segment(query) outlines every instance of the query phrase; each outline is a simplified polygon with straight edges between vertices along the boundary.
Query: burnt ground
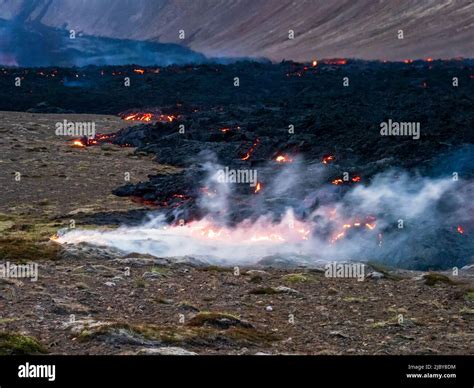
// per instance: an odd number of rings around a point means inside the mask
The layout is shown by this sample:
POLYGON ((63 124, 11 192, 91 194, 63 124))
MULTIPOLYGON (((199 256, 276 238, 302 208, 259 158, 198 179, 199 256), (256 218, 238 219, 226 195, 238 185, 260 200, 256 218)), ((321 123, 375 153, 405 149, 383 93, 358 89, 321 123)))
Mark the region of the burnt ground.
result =
MULTIPOLYGON (((123 184, 123 172, 131 171, 131 183, 147 179, 147 175, 165 171, 174 172, 173 168, 154 163, 150 156, 133 153, 133 149, 109 145, 76 149, 69 146, 65 139, 54 136, 52 129, 55 122, 69 116, 2 112, 0 124, 1 184, 2 188, 0 258, 13 262, 36 261, 40 265, 38 282, 25 279, 0 279, 0 353, 44 352, 66 354, 133 354, 142 353, 254 354, 258 353, 351 354, 472 354, 474 348, 472 267, 461 269, 458 276, 381 268, 375 265, 367 269, 373 276, 362 282, 349 279, 328 279, 319 269, 293 268, 240 268, 239 277, 227 268, 195 266, 191 261, 180 263, 136 254, 124 255, 114 251, 83 246, 63 248, 48 240, 51 235, 74 219, 77 227, 95 227, 90 221, 108 219, 112 225, 127 220, 119 215, 128 210, 144 213, 148 208, 127 198, 113 197, 110 191, 123 184), (38 340, 27 347, 23 336, 30 336, 38 340), (14 181, 14 171, 22 172, 21 182, 14 181)), ((113 116, 94 116, 101 132, 114 131, 124 126, 124 122, 113 116)))

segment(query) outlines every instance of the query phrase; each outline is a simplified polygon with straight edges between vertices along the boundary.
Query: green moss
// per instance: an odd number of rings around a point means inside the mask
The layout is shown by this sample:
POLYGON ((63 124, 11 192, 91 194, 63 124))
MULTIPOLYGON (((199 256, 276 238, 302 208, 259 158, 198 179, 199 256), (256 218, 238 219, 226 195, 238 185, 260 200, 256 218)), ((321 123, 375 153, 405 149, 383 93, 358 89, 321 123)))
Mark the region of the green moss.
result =
POLYGON ((278 337, 272 333, 268 333, 257 330, 253 328, 233 327, 226 332, 226 335, 230 338, 241 343, 243 342, 247 342, 251 344, 255 344, 268 345, 272 342, 278 341, 280 337, 278 337))
POLYGON ((212 326, 220 328, 228 328, 232 326, 250 327, 252 326, 248 323, 240 320, 240 318, 234 315, 228 313, 214 312, 200 312, 188 321, 188 326, 195 326, 199 327, 206 326, 212 326))
POLYGON ((1 221, 0 219, 0 232, 3 232, 10 229, 15 225, 13 221, 1 221))
POLYGON ((367 263, 374 271, 382 273, 386 279, 387 279, 395 281, 399 281, 403 279, 403 277, 399 275, 392 273, 392 269, 389 267, 377 262, 369 262, 367 263))
POLYGON ((34 337, 14 333, 4 332, 0 332, 0 355, 23 355, 44 354, 48 352, 46 350, 34 337))
POLYGON ((56 260, 61 250, 61 246, 52 242, 41 243, 41 242, 31 240, 16 238, 0 238, 0 260, 17 261, 44 260, 56 260))
POLYGON ((13 219, 13 217, 9 215, 2 213, 0 213, 0 222, 8 221, 12 221, 13 219))
POLYGON ((19 318, 2 318, 4 319, 0 319, 0 324, 5 324, 13 322, 19 320, 19 318))
POLYGON ((436 273, 429 273, 425 275, 424 276, 425 284, 429 286, 433 286, 437 284, 438 283, 442 283, 452 285, 457 284, 457 283, 447 276, 442 274, 436 273))
POLYGON ((280 293, 275 289, 276 288, 271 287, 259 287, 249 291, 250 294, 261 295, 271 295, 280 293))
POLYGON ((251 283, 261 283, 263 280, 262 276, 258 275, 255 275, 253 276, 249 279, 250 284, 251 283))
POLYGON ((469 290, 465 293, 464 297, 467 301, 472 302, 474 302, 474 290, 469 290))
POLYGON ((467 315, 474 315, 474 308, 472 308, 464 307, 460 309, 460 314, 467 315))
POLYGON ((278 339, 274 334, 259 331, 251 327, 230 327, 224 330, 212 327, 179 326, 175 327, 165 327, 153 325, 133 325, 126 323, 107 323, 102 325, 83 329, 77 339, 82 342, 98 339, 99 340, 124 330, 130 335, 167 345, 175 345, 184 346, 188 345, 197 346, 204 346, 208 348, 224 346, 247 346, 252 345, 265 346, 278 339))
POLYGON ((150 271, 153 273, 155 273, 161 275, 167 275, 165 274, 169 273, 169 268, 163 267, 154 266, 150 271))
POLYGON ((303 274, 299 273, 294 273, 292 274, 288 274, 283 277, 283 280, 289 283, 297 283, 304 282, 308 281, 308 277, 303 274))
POLYGON ((144 279, 138 278, 140 279, 136 279, 135 283, 135 287, 140 288, 145 288, 146 286, 146 281, 144 279))

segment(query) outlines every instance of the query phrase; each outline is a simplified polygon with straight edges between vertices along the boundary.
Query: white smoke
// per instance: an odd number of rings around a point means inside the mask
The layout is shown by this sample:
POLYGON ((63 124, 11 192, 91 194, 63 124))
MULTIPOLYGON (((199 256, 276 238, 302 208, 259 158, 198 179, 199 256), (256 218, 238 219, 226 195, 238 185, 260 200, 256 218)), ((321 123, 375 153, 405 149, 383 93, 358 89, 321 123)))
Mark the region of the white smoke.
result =
MULTIPOLYGON (((437 179, 411 175, 401 172, 388 172, 377 175, 368 184, 357 183, 342 194, 329 184, 321 184, 316 193, 308 192, 303 200, 310 204, 322 199, 321 204, 314 207, 305 219, 299 219, 292 208, 287 208, 282 217, 276 217, 270 212, 252 220, 247 219, 234 226, 225 225, 226 215, 233 205, 228 199, 232 193, 232 185, 218 182, 214 174, 219 165, 207 164, 208 177, 206 184, 208 191, 197 201, 207 216, 201 220, 173 226, 168 225, 161 215, 137 227, 121 227, 113 231, 87 230, 71 230, 59 237, 58 242, 76 244, 82 242, 102 246, 117 248, 128 253, 134 252, 150 254, 159 257, 174 257, 189 256, 210 263, 225 265, 254 265, 264 258, 278 256, 292 259, 296 264, 338 260, 362 260, 383 259, 394 264, 400 264, 420 255, 429 261, 432 256, 439 261, 436 242, 445 243, 439 236, 448 233, 455 239, 466 238, 460 260, 470 260, 472 253, 472 240, 456 231, 459 222, 466 227, 472 224, 473 205, 471 200, 474 189, 474 183, 449 178, 437 179)), ((255 206, 261 206, 262 201, 276 195, 283 196, 294 191, 296 186, 309 177, 296 173, 301 170, 301 165, 295 160, 295 164, 286 166, 264 187, 265 192, 255 206)), ((311 178, 323 178, 324 167, 313 167, 311 178)))

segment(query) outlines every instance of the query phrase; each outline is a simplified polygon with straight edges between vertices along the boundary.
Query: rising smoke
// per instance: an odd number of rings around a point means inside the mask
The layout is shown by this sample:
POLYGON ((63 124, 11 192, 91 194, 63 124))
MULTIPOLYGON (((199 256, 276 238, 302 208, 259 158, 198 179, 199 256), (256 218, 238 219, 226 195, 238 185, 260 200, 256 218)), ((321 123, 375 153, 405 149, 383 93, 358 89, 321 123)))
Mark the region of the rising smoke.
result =
MULTIPOLYGON (((199 220, 179 222, 173 225, 166 223, 164 215, 155 216, 139 227, 121 227, 112 231, 86 230, 72 230, 64 232, 57 240, 62 243, 86 243, 117 248, 126 252, 146 253, 161 257, 176 257, 187 256, 203 262, 224 265, 251 265, 281 260, 297 265, 310 265, 337 260, 348 261, 377 261, 400 267, 423 269, 462 266, 469 262, 474 254, 474 245, 471 237, 474 183, 448 177, 432 178, 402 171, 392 170, 374 176, 370 182, 355 185, 342 189, 326 183, 314 184, 314 182, 325 182, 326 168, 320 164, 306 164, 297 159, 280 168, 269 177, 267 166, 261 168, 258 175, 265 177, 264 187, 250 204, 251 209, 240 209, 253 216, 236 223, 229 219, 242 205, 235 195, 237 184, 221 182, 216 178, 216 171, 224 168, 213 161, 204 163, 206 178, 203 183, 207 189, 196 202, 204 216, 199 220)), ((176 217, 181 217, 177 208, 176 217)))

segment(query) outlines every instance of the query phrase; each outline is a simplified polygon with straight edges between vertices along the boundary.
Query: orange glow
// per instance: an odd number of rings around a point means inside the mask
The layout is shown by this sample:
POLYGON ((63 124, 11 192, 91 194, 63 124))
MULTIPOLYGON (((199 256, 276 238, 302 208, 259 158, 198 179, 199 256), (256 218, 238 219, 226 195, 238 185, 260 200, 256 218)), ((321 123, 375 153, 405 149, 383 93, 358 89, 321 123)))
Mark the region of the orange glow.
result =
POLYGON ((74 147, 78 147, 82 148, 87 146, 80 140, 75 140, 72 142, 72 146, 74 147))
POLYGON ((458 225, 457 228, 458 233, 463 234, 464 234, 464 230, 462 226, 460 225, 458 225))
MULTIPOLYGON (((362 225, 369 230, 374 230, 376 227, 375 217, 371 216, 367 216, 365 219, 365 223, 361 224, 361 222, 357 219, 353 222, 349 222, 342 224, 340 228, 333 235, 330 240, 331 243, 334 243, 339 240, 345 237, 348 230, 352 228, 358 228, 362 226, 362 225)), ((380 232, 378 235, 379 242, 379 246, 381 243, 382 238, 380 232)))
POLYGON ((361 177, 359 176, 354 176, 352 179, 353 182, 359 182, 361 181, 361 177))
POLYGON ((318 63, 317 60, 313 60, 312 62, 312 66, 315 67, 316 67, 318 63))
POLYGON ((433 58, 429 57, 427 58, 426 59, 427 62, 432 62, 433 60, 433 58))
POLYGON ((249 150, 241 160, 248 160, 254 151, 260 140, 257 138, 255 142, 254 142, 252 146, 249 150))
POLYGON ((409 64, 413 63, 413 60, 411 59, 405 59, 404 62, 405 64, 409 64))
POLYGON ((124 120, 131 121, 129 120, 136 121, 143 121, 150 122, 153 116, 151 113, 147 113, 139 114, 141 113, 137 113, 135 114, 131 114, 125 117, 124 116, 124 120))
POLYGON ((335 157, 332 155, 328 155, 323 157, 322 162, 324 164, 330 164, 328 163, 335 160, 335 157))
POLYGON ((257 183, 254 193, 257 193, 261 190, 262 186, 260 182, 257 182, 257 183))
POLYGON ((339 185, 343 184, 343 180, 339 178, 334 180, 331 182, 331 183, 335 185, 339 185))
POLYGON ((138 74, 144 74, 145 72, 145 70, 141 69, 134 69, 133 71, 138 74))
POLYGON ((369 224, 371 223, 366 223, 365 225, 368 229, 373 230, 376 226, 376 224, 375 223, 369 224))
POLYGON ((293 162, 292 161, 292 159, 287 156, 281 155, 280 155, 276 157, 275 161, 281 163, 293 162))
POLYGON ((322 61, 326 64, 331 65, 343 65, 347 64, 347 59, 339 58, 333 58, 335 59, 330 59, 322 61))

